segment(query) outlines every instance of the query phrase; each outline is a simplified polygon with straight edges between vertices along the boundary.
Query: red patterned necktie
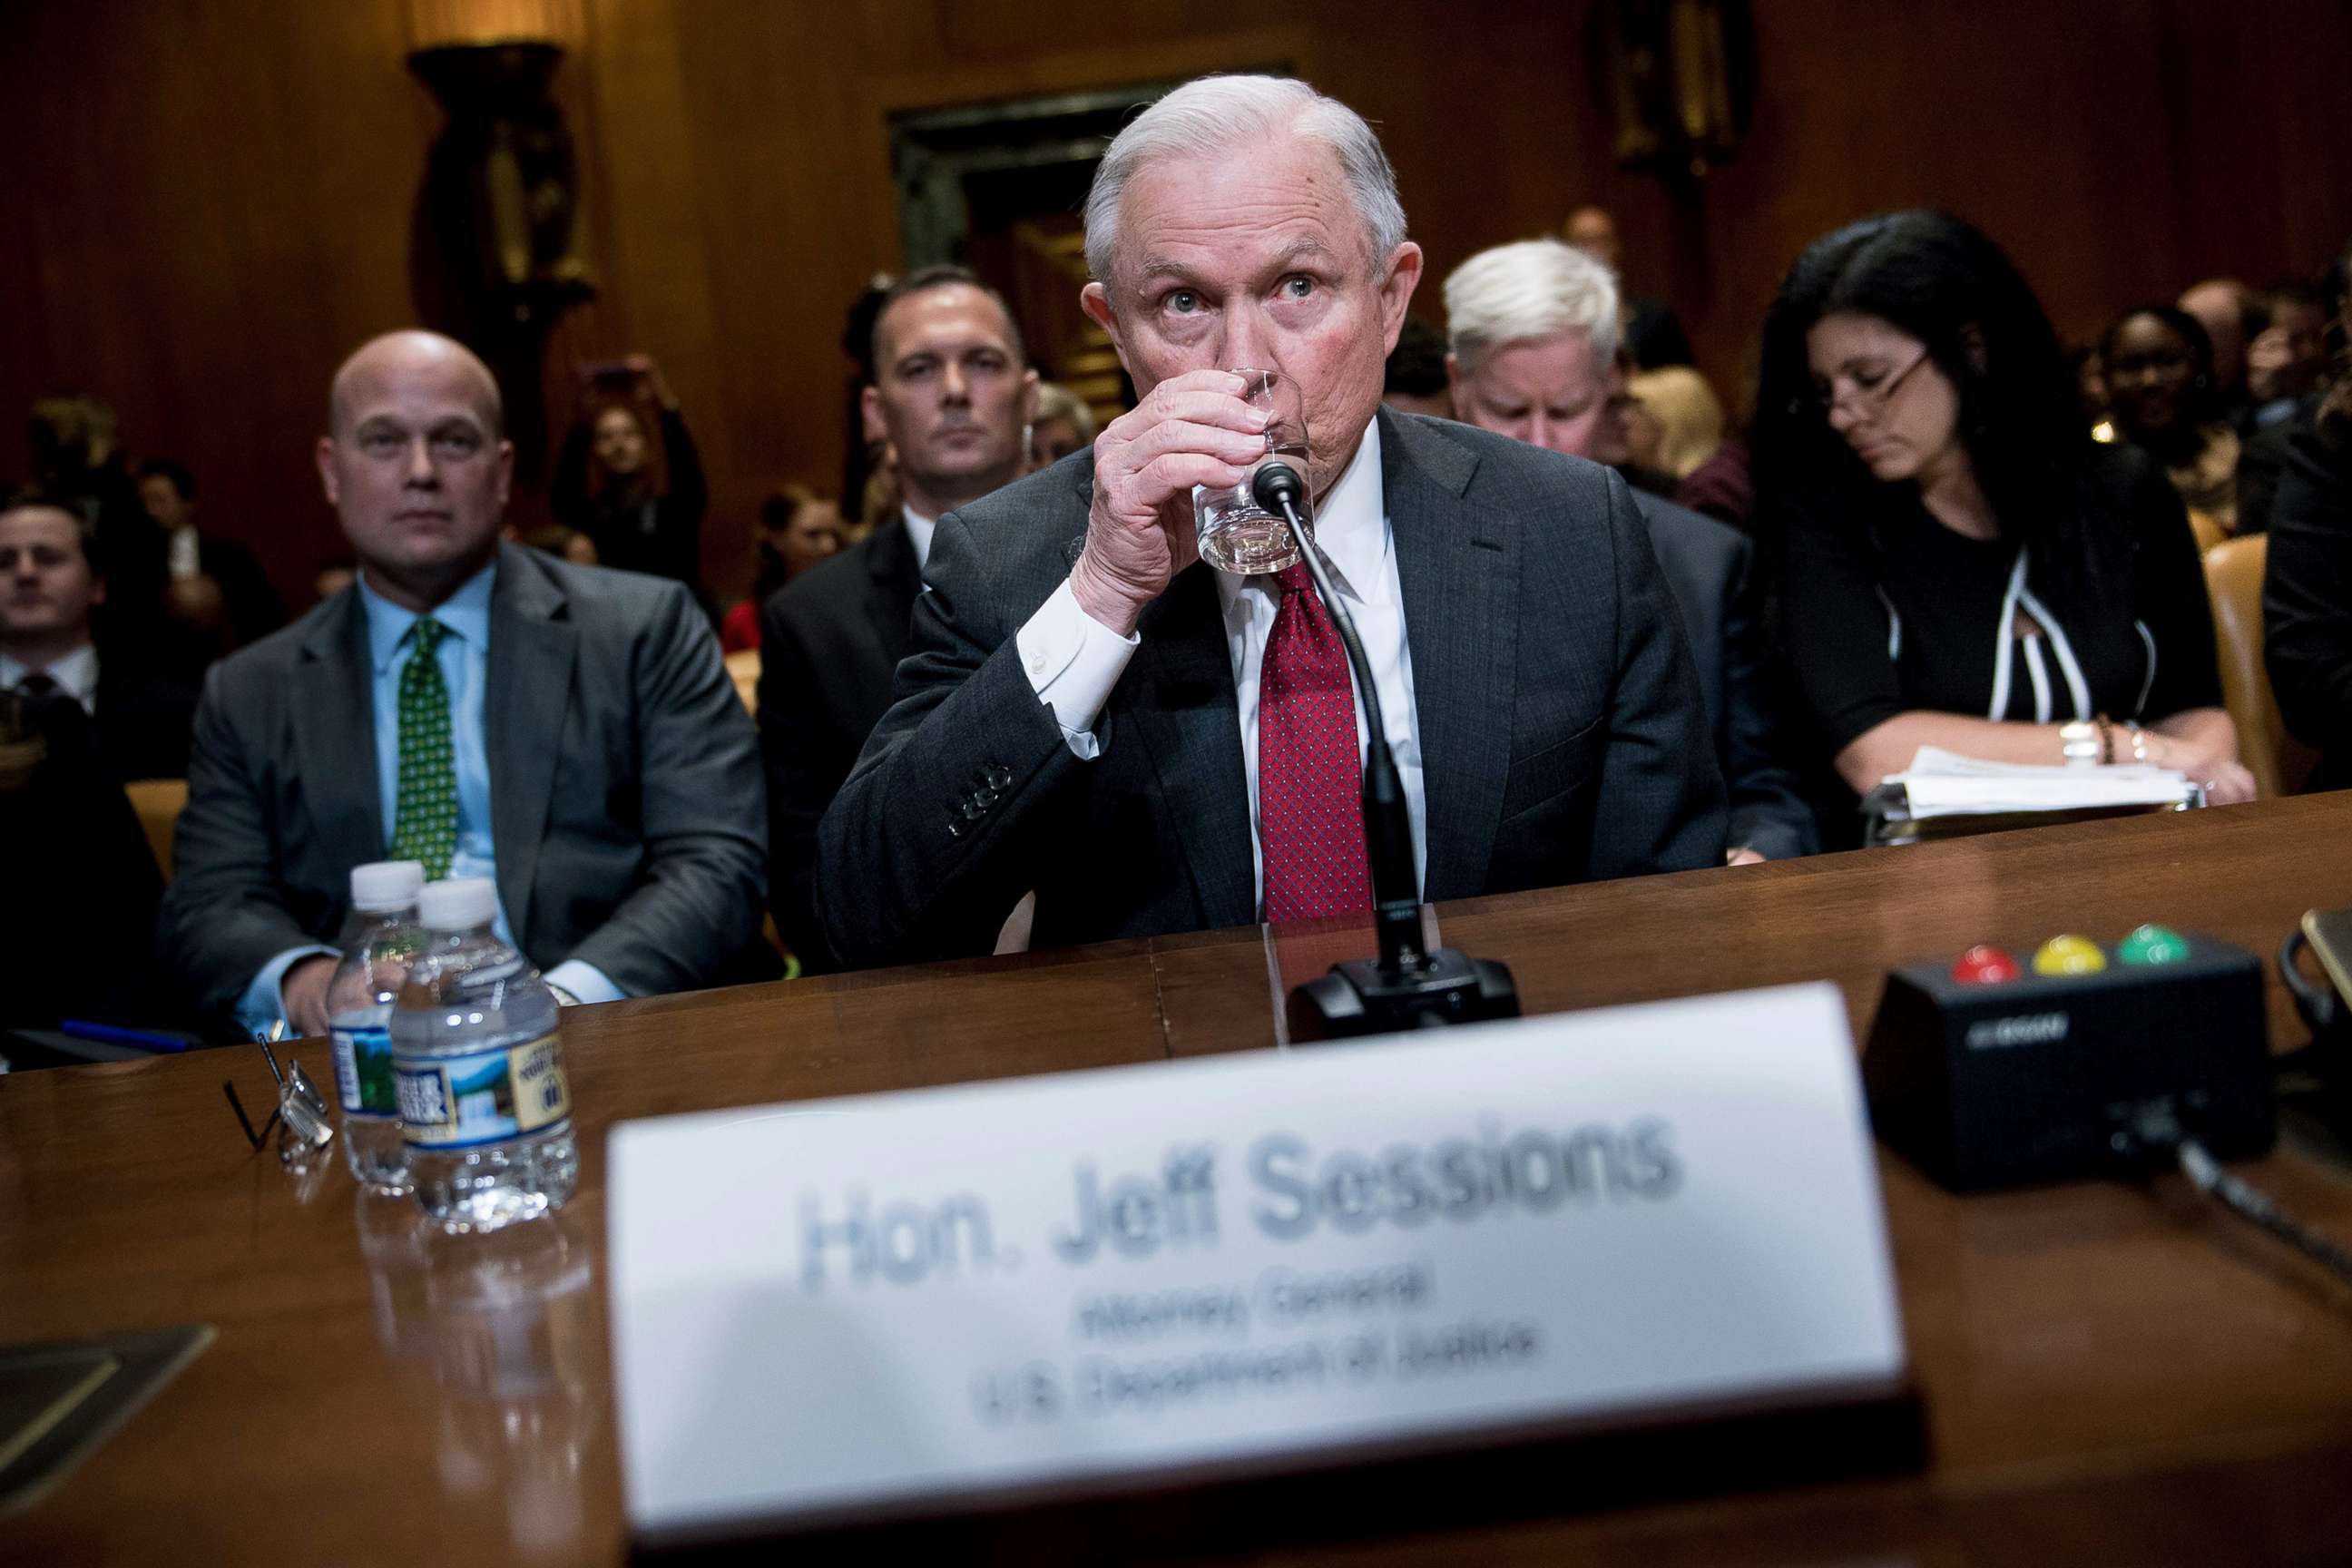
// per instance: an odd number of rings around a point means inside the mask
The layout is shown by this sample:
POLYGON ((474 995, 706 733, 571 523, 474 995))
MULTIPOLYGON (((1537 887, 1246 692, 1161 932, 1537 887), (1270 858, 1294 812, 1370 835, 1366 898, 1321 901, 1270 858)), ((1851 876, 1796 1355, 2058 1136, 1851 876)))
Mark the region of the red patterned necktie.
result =
POLYGON ((1258 710, 1258 803, 1265 921, 1280 922, 1369 911, 1371 906, 1360 805, 1361 763, 1358 748, 1355 698, 1345 649, 1303 562, 1275 574, 1283 595, 1261 662, 1258 710))

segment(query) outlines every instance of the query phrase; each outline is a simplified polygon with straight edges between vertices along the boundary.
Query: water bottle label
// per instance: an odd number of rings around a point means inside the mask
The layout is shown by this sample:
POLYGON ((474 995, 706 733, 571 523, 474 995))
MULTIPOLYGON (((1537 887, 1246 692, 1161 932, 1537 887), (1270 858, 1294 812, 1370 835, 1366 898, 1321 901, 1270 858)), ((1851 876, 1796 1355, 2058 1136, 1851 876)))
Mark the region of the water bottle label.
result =
POLYGON ((532 1042, 457 1056, 395 1056, 393 1062, 405 1143, 416 1148, 448 1149, 491 1143, 558 1129, 569 1121, 570 1105, 558 1035, 551 1033, 532 1042))
POLYGON ((378 1027, 334 1028, 331 1037, 341 1109, 348 1117, 390 1120, 399 1114, 388 1029, 378 1027))

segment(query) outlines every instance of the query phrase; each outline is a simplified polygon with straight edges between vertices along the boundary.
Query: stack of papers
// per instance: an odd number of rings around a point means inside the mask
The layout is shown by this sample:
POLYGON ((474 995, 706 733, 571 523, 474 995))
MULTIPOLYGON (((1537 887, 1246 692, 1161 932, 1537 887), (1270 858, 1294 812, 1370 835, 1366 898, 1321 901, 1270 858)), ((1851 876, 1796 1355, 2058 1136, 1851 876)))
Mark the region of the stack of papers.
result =
POLYGON ((1892 819, 2047 812, 2093 811, 2201 804, 2200 795, 2180 772, 2147 765, 2050 766, 1993 763, 1961 756, 1933 747, 1921 747, 1906 771, 1888 777, 1867 803, 1892 819))

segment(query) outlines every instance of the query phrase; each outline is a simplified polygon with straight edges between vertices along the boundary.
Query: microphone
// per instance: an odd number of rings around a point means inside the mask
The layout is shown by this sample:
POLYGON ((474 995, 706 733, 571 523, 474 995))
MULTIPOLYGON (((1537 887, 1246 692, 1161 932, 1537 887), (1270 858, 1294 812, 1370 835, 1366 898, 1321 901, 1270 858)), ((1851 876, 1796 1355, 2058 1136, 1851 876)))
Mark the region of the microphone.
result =
POLYGON ((1276 458, 1262 464, 1252 479, 1252 496, 1265 510, 1284 520, 1345 650, 1368 726, 1360 805, 1376 921, 1378 960, 1346 962, 1291 992, 1287 1010, 1292 1039, 1311 1040, 1519 1016, 1515 986, 1507 969, 1497 962, 1470 959, 1453 949, 1423 950, 1409 808, 1385 730, 1376 681, 1352 618, 1332 585, 1299 514, 1307 488, 1297 468, 1276 458))

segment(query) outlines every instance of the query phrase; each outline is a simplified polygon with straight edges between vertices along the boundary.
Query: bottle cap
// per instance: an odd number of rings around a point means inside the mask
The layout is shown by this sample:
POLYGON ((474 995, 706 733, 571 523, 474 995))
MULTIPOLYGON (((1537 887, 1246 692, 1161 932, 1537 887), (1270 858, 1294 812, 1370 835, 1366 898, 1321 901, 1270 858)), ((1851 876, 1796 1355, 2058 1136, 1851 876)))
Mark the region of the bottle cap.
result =
POLYGON ((419 923, 435 931, 454 932, 491 925, 497 915, 497 896, 494 883, 487 878, 451 879, 425 885, 418 899, 419 923))
POLYGON ((415 905, 425 879, 422 864, 415 859, 365 864, 353 868, 351 874, 351 901, 355 909, 374 912, 384 912, 409 909, 415 905))

